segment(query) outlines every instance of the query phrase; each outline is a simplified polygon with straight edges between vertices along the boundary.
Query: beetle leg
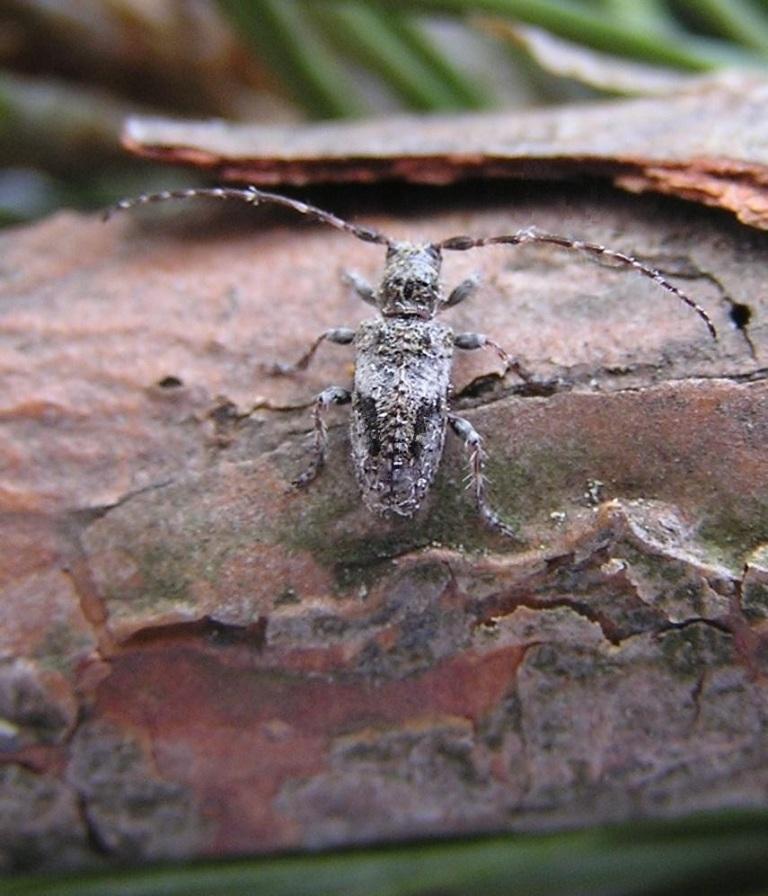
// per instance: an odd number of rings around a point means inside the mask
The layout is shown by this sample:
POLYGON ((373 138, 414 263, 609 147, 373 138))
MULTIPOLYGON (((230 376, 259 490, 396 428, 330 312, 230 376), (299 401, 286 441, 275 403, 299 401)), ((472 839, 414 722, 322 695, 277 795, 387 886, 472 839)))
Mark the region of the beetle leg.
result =
POLYGON ((291 484, 296 488, 301 488, 313 481, 324 464, 327 447, 327 428, 323 419, 323 412, 333 404, 345 404, 350 402, 352 396, 350 391, 344 388, 336 386, 332 386, 327 388, 317 396, 313 412, 314 430, 314 437, 311 460, 306 470, 297 477, 291 484))
POLYGON ((471 350, 487 347, 495 351, 504 364, 506 373, 509 369, 524 381, 528 383, 533 381, 533 375, 516 360, 510 357, 501 346, 483 334, 469 332, 454 335, 454 344, 458 349, 471 350))
POLYGON ((365 302, 377 307, 376 295, 376 291, 365 278, 356 272, 345 270, 342 274, 342 281, 347 285, 351 287, 357 296, 365 302))
POLYGON ((289 375, 307 369, 318 348, 325 340, 342 345, 347 345, 353 342, 355 334, 353 328, 341 327, 328 330, 320 335, 297 361, 293 363, 276 362, 265 366, 266 372, 272 375, 289 375))
POLYGON ((454 306, 464 301, 472 296, 477 290, 481 281, 480 275, 475 273, 457 285, 451 292, 446 300, 441 304, 441 308, 445 308, 454 306))
POLYGON ((469 464, 469 480, 474 496, 478 512, 488 527, 506 536, 519 541, 519 537, 512 527, 503 521, 497 512, 493 509, 488 500, 487 493, 487 481, 484 474, 485 454, 482 443, 482 438, 468 420, 452 414, 448 414, 448 421, 455 434, 463 441, 469 464))

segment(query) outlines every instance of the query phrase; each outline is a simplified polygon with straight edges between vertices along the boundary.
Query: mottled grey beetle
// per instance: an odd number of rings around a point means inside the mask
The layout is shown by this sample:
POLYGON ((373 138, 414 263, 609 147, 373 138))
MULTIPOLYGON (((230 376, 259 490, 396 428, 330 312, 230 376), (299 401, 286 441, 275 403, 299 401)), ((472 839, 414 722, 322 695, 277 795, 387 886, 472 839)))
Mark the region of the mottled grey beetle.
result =
POLYGON ((465 279, 444 298, 439 280, 443 250, 463 250, 495 244, 547 243, 623 263, 648 277, 692 308, 704 321, 714 339, 717 334, 707 312, 659 273, 632 257, 604 247, 527 228, 508 235, 479 238, 456 236, 436 243, 416 244, 390 239, 376 230, 352 224, 330 213, 291 198, 250 187, 245 189, 224 188, 194 189, 148 194, 119 202, 114 209, 124 209, 144 203, 196 197, 235 198, 256 205, 263 203, 282 205, 347 232, 364 241, 388 247, 382 283, 375 289, 354 273, 346 277, 359 297, 379 310, 381 317, 363 322, 358 329, 336 328, 324 332, 295 364, 274 364, 268 369, 275 374, 290 374, 307 367, 322 341, 356 345, 356 358, 353 390, 332 385, 318 395, 315 402, 313 456, 308 468, 293 483, 300 488, 313 480, 325 461, 327 436, 323 413, 330 405, 352 403, 351 443, 354 466, 365 506, 379 515, 411 517, 418 511, 438 469, 448 425, 462 441, 468 456, 470 483, 479 513, 489 527, 512 538, 516 535, 491 506, 487 498, 482 439, 469 421, 450 412, 450 376, 454 348, 469 350, 490 347, 502 358, 506 368, 527 381, 530 376, 494 342, 480 333, 456 333, 435 318, 438 312, 466 300, 477 288, 477 278, 465 279))

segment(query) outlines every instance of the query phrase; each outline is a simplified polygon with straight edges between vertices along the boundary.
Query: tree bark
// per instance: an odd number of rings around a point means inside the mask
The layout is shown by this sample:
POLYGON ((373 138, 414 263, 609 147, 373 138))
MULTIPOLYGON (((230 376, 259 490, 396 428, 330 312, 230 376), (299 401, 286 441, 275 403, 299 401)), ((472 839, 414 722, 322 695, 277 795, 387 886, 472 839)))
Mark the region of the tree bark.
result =
POLYGON ((470 178, 568 179, 599 175, 621 189, 670 195, 731 211, 742 223, 768 230, 768 87, 763 76, 731 72, 691 79, 669 96, 568 104, 522 111, 422 117, 408 116, 324 123, 309 127, 131 117, 123 130, 123 144, 134 153, 148 158, 215 171, 221 179, 267 186, 343 182, 367 183, 392 180, 446 185, 470 178))
POLYGON ((333 230, 262 209, 109 223, 68 213, 2 235, 2 524, 0 856, 7 870, 259 852, 461 833, 570 827, 728 806, 765 806, 768 777, 764 632, 768 613, 768 413, 766 367, 765 237, 716 213, 666 199, 624 196, 596 184, 576 186, 497 183, 491 187, 395 188, 375 212, 352 192, 332 209, 405 239, 507 233, 530 224, 627 251, 660 268, 707 309, 721 334, 714 344, 695 313, 645 279, 549 246, 446 253, 446 287, 479 269, 484 277, 479 296, 444 314, 455 329, 484 331, 536 375, 532 386, 503 375, 493 353, 471 352, 456 362, 454 405, 486 438, 491 498, 504 519, 519 526, 522 544, 485 531, 465 488, 462 446, 449 441, 436 485, 416 518, 393 523, 374 518, 361 506, 350 461, 344 408, 331 413, 329 466, 306 491, 292 492, 287 484, 306 465, 311 398, 328 384, 349 385, 352 360, 349 348, 325 345, 308 371, 293 378, 270 378, 259 365, 297 357, 321 331, 372 316, 339 282, 342 267, 377 280, 381 251, 333 230), (259 409, 239 422, 228 404, 259 409))

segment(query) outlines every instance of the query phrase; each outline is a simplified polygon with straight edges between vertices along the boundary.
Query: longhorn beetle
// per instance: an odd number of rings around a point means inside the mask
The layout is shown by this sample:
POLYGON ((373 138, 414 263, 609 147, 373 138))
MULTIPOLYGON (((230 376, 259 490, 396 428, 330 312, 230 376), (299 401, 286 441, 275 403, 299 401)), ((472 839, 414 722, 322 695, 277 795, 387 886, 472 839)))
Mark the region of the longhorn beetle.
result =
POLYGON ((479 284, 476 276, 462 281, 444 298, 440 281, 442 253, 500 244, 512 246, 539 242, 615 261, 641 273, 688 305, 703 319, 712 337, 717 338, 716 330, 705 310, 662 276, 660 272, 623 253, 602 246, 539 231, 531 227, 505 235, 485 237, 455 236, 435 243, 417 244, 392 239, 376 230, 350 223, 328 212, 291 198, 250 187, 193 189, 146 194, 119 202, 104 214, 151 202, 198 197, 242 200, 255 206, 267 203, 283 206, 346 232, 363 241, 387 247, 382 281, 376 289, 355 273, 346 278, 360 299, 376 307, 381 317, 364 321, 356 331, 342 326, 323 332, 294 364, 272 364, 271 373, 285 375, 306 369, 321 343, 354 344, 357 351, 353 390, 332 386, 321 391, 314 403, 314 438, 311 460, 306 470, 292 483, 297 487, 307 486, 316 476, 325 462, 328 437, 323 412, 332 405, 352 403, 351 441, 353 461, 364 504, 372 511, 383 516, 412 517, 419 509, 438 469, 448 425, 463 442, 469 464, 469 482, 479 514, 490 528, 515 539, 515 532, 489 504, 484 470, 485 454, 481 438, 469 421, 449 411, 450 379, 453 349, 473 350, 488 347, 497 353, 507 369, 528 381, 531 376, 496 343, 481 333, 457 333, 435 318, 438 313, 471 297, 479 284))

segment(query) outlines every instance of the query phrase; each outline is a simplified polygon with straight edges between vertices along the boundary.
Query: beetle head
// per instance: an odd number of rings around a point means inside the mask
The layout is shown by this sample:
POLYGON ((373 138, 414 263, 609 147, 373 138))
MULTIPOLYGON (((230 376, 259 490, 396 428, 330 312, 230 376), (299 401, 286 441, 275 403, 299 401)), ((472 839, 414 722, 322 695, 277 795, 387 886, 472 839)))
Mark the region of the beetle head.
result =
POLYGON ((441 301, 440 274, 442 257, 439 248, 431 244, 419 245, 403 242, 389 244, 387 252, 384 274, 377 293, 377 303, 383 316, 415 316, 426 319, 433 317, 441 301))

